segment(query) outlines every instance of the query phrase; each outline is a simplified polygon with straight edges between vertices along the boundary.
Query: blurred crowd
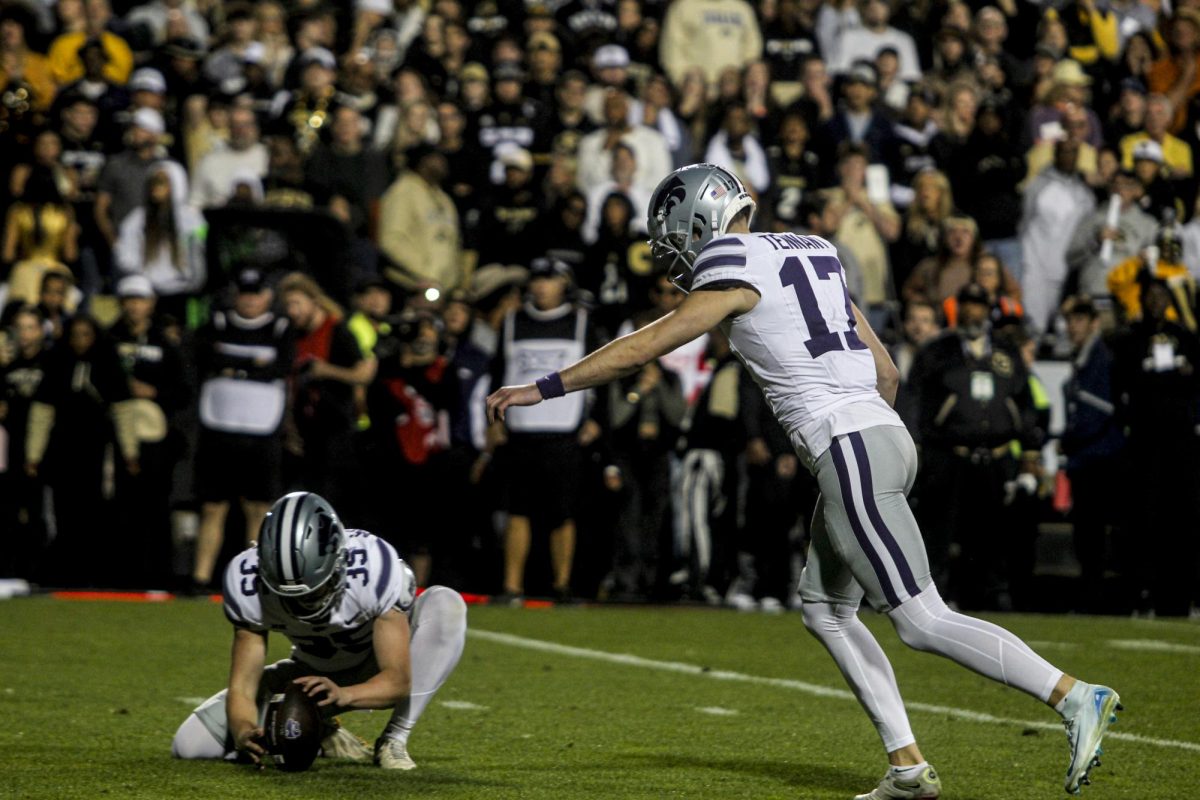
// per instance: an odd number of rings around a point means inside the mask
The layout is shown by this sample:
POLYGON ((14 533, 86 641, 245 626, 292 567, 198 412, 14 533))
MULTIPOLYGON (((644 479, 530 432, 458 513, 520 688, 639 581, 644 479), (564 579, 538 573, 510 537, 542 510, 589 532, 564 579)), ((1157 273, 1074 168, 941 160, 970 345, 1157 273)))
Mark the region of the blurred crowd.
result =
POLYGON ((905 379, 898 404, 922 450, 922 477, 912 496, 943 595, 968 608, 1038 608, 1039 531, 1047 521, 1071 524, 1075 562, 1065 604, 1074 610, 1185 614, 1197 598, 1200 543, 1196 290, 1200 250, 1195 153, 1200 144, 1200 3, 1195 0, 391 0, 8 0, 0 6, 0 180, 4 219, 0 275, 0 572, 52 585, 167 586, 207 593, 227 553, 253 539, 263 511, 280 492, 301 487, 326 494, 347 521, 393 540, 419 576, 517 602, 525 594, 627 600, 688 598, 770 611, 785 608, 800 565, 815 485, 717 331, 622 381, 487 426, 482 401, 492 387, 531 380, 673 309, 683 294, 655 270, 645 238, 649 193, 671 168, 701 160, 734 170, 758 200, 755 230, 813 232, 838 246, 852 296, 893 351, 905 379), (1035 366, 1048 358, 1070 365, 1062 397, 1051 397, 1035 366), (1065 426, 1051 430, 1050 406, 1065 408, 1065 426))

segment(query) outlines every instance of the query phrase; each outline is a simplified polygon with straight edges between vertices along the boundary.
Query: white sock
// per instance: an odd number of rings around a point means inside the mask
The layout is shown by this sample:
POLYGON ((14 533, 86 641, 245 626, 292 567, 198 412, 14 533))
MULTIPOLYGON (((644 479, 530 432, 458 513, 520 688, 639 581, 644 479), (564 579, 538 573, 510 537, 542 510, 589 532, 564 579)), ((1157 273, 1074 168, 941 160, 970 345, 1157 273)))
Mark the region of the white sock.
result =
POLYGON ((1087 699, 1088 692, 1091 687, 1083 681, 1077 680, 1068 692, 1055 706, 1055 710, 1065 718, 1072 717, 1077 713, 1080 707, 1087 699))
POLYGON ((890 771, 893 776, 900 777, 915 777, 922 770, 928 766, 927 762, 920 762, 919 764, 906 766, 891 766, 890 771))
POLYGON ((453 590, 441 586, 429 588, 417 599, 410 623, 412 632, 410 646, 412 686, 409 696, 397 704, 383 735, 404 742, 436 692, 449 676, 457 664, 464 649, 466 632, 466 606, 461 596, 453 590))

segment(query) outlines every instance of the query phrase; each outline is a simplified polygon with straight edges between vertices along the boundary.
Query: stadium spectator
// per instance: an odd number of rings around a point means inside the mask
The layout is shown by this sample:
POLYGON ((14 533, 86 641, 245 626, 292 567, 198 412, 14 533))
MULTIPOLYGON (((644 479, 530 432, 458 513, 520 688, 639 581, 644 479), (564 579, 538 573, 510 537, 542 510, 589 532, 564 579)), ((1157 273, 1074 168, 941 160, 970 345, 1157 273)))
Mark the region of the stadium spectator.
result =
MULTIPOLYGON (((1019 320, 1023 317, 1024 311, 1019 299, 1006 293, 1008 289, 1015 290, 1018 286, 1005 272, 1003 265, 995 255, 985 251, 980 253, 973 265, 970 282, 977 285, 985 291, 989 305, 989 319, 995 326, 1019 324, 1019 320)), ((942 316, 948 329, 957 327, 959 316, 958 299, 956 295, 945 299, 942 305, 942 316)))
POLYGON ((908 95, 893 130, 894 134, 884 159, 889 169, 891 200, 900 209, 907 209, 914 201, 916 178, 925 171, 937 168, 931 145, 939 129, 933 114, 936 103, 936 94, 926 85, 915 86, 908 95))
POLYGON ((143 276, 133 275, 122 279, 115 288, 122 312, 108 331, 129 384, 129 404, 133 433, 138 442, 138 470, 135 475, 125 471, 117 471, 115 491, 119 502, 120 530, 125 531, 121 548, 125 554, 113 578, 127 587, 145 586, 147 580, 160 587, 170 574, 171 542, 169 512, 174 466, 183 450, 172 436, 169 423, 188 401, 189 389, 186 384, 180 350, 155 320, 155 294, 151 282, 143 276))
MULTIPOLYGON (((735 607, 749 606, 744 595, 749 594, 760 610, 766 613, 780 613, 787 605, 793 580, 792 570, 793 532, 801 518, 816 501, 817 491, 815 481, 804 471, 789 437, 774 416, 757 386, 742 371, 739 382, 739 420, 744 431, 745 451, 746 487, 744 536, 738 540, 739 562, 744 563, 743 554, 749 556, 751 563, 739 571, 743 574, 752 571, 754 580, 741 582, 733 597, 726 597, 735 607)), ((713 394, 719 391, 719 386, 711 384, 713 394)))
MULTIPOLYGON (((915 300, 906 303, 903 318, 901 340, 891 348, 890 352, 899 372, 902 385, 906 383, 915 357, 922 347, 937 337, 941 331, 938 309, 932 304, 923 300, 915 300)), ((904 393, 902 388, 900 396, 902 401, 904 393)))
POLYGON ((423 146, 407 152, 408 166, 401 176, 383 193, 380 204, 379 247, 392 264, 384 273, 397 284, 410 287, 423 284, 429 284, 449 288, 457 286, 463 281, 458 213, 453 201, 443 188, 449 168, 446 156, 431 147, 423 146))
POLYGON ((883 322, 887 311, 886 303, 895 293, 888 246, 900 236, 901 221, 884 193, 874 197, 867 190, 866 179, 868 167, 868 156, 864 149, 852 146, 846 148, 837 160, 838 183, 832 191, 834 198, 846 203, 846 210, 837 232, 838 239, 854 257, 861 269, 863 289, 860 299, 864 313, 872 323, 883 322))
POLYGON ((235 108, 229 114, 230 134, 227 147, 216 149, 201 159, 195 170, 197 180, 193 181, 190 204, 199 209, 225 205, 233 194, 235 179, 248 175, 261 178, 266 176, 268 167, 268 149, 259 140, 259 127, 253 111, 245 108, 235 108))
POLYGON ((280 300, 296 336, 290 380, 290 411, 285 446, 294 463, 285 465, 285 478, 289 484, 315 490, 333 502, 349 507, 345 502, 356 479, 353 433, 356 425, 355 389, 368 385, 376 374, 375 356, 366 355, 346 324, 342 309, 307 275, 292 273, 283 278, 277 287, 280 300))
POLYGON ((27 431, 25 467, 28 476, 40 479, 53 490, 53 506, 56 534, 46 560, 45 581, 52 585, 85 586, 102 584, 122 568, 114 559, 125 557, 122 549, 100 547, 106 537, 96 536, 97 529, 108 530, 112 523, 105 500, 113 494, 112 477, 105 478, 106 470, 124 470, 133 475, 139 474, 139 448, 129 407, 129 386, 112 345, 92 318, 80 315, 67 322, 62 347, 55 348, 46 361, 45 372, 31 405, 27 431), (108 448, 115 444, 116 457, 108 448))
POLYGON ((1131 171, 1122 171, 1112 180, 1110 199, 1077 224, 1066 253, 1068 269, 1078 273, 1077 283, 1080 292, 1092 298, 1100 298, 1109 294, 1107 283, 1111 268, 1133 257, 1153 242, 1158 227, 1154 219, 1141 210, 1138 203, 1143 193, 1143 187, 1131 171))
POLYGON ((704 159, 706 163, 713 163, 724 166, 738 175, 757 193, 764 193, 771 186, 771 175, 766 153, 760 141, 752 133, 751 119, 745 106, 731 105, 726 110, 721 127, 709 141, 704 159))
POLYGON ((1119 144, 1123 166, 1128 169, 1132 168, 1138 144, 1149 141, 1158 144, 1161 149, 1164 167, 1169 177, 1176 179, 1190 177, 1193 173, 1193 156, 1191 147, 1182 140, 1168 132, 1172 107, 1171 102, 1165 95, 1155 94, 1147 99, 1144 126, 1142 130, 1125 136, 1120 139, 1119 144))
MULTIPOLYGON (((604 480, 607 488, 616 494, 617 510, 609 591, 611 599, 620 601, 643 600, 656 594, 659 584, 658 576, 671 508, 671 473, 669 457, 682 430, 687 406, 677 375, 652 361, 633 374, 606 387, 598 396, 590 416, 603 432, 605 461, 604 480)), ((635 323, 640 327, 654 318, 644 313, 635 323)))
POLYGON ((1124 437, 1116 412, 1116 398, 1113 392, 1113 354, 1101 334, 1098 310, 1087 295, 1076 295, 1067 299, 1062 308, 1072 349, 1072 373, 1063 388, 1066 411, 1065 427, 1059 439, 1059 449, 1065 457, 1072 498, 1071 516, 1075 554, 1081 566, 1081 590, 1078 611, 1097 613, 1104 609, 1103 594, 1104 572, 1110 564, 1107 554, 1113 550, 1107 537, 1109 528, 1120 520, 1110 500, 1119 489, 1119 460, 1124 444, 1124 437))
POLYGON ((1024 191, 1022 220, 1019 227, 1022 250, 1022 265, 1021 294, 1024 299, 1029 324, 1035 333, 1040 333, 1049 325, 1051 314, 1056 308, 1068 273, 1066 255, 1074 229, 1094 208, 1095 202, 1092 194, 1077 171, 1079 144, 1067 140, 1056 142, 1054 163, 1038 175, 1024 191))
POLYGON ((143 203, 145 195, 145 184, 154 162, 162 159, 164 152, 161 141, 165 131, 165 125, 161 114, 151 109, 141 109, 133 116, 125 133, 126 149, 108 160, 100 177, 94 212, 97 226, 110 247, 115 245, 120 226, 128 214, 143 203))
POLYGON ((0 86, 6 87, 15 84, 24 88, 34 109, 41 111, 48 110, 54 99, 57 88, 50 63, 44 54, 30 48, 26 37, 37 30, 31 14, 23 4, 11 3, 0 9, 0 86))
POLYGON ((480 262, 484 263, 527 264, 535 251, 541 249, 541 245, 531 239, 530 234, 538 228, 541 212, 541 206, 536 186, 533 182, 533 160, 530 152, 522 148, 507 148, 500 156, 505 178, 502 185, 491 190, 481 209, 478 236, 480 262))
POLYGON ((604 127, 585 135, 580 141, 577 154, 577 185, 583 191, 605 180, 611 174, 613 150, 620 141, 632 147, 637 163, 636 183, 640 191, 648 195, 654 189, 662 175, 670 171, 671 165, 670 153, 662 133, 639 122, 631 123, 629 119, 629 102, 621 92, 609 92, 604 101, 604 127))
POLYGON ((1170 111, 1173 115, 1170 125, 1171 131, 1178 132, 1182 130, 1186 120, 1188 103, 1200 90, 1200 15, 1195 8, 1181 7, 1169 19, 1167 33, 1168 50, 1151 64, 1145 76, 1149 91, 1166 95, 1170 103, 1170 111))
POLYGON ((830 161, 846 143, 861 147, 870 163, 882 163, 892 146, 893 126, 886 116, 876 107, 877 89, 877 77, 875 69, 870 63, 862 62, 854 65, 843 77, 841 87, 842 101, 830 119, 823 124, 822 135, 830 161))
POLYGON ((1160 228, 1156 233, 1153 245, 1146 247, 1114 266, 1108 274, 1106 287, 1126 320, 1134 322, 1142 319, 1144 310, 1141 301, 1147 280, 1160 280, 1172 296, 1172 304, 1164 311, 1164 318, 1195 332, 1197 328, 1196 282, 1183 263, 1183 252, 1178 230, 1174 226, 1168 225, 1160 228))
POLYGON ((992 99, 987 99, 977 113, 977 124, 964 146, 962 159, 954 167, 951 179, 963 212, 977 221, 984 246, 999 257, 1007 270, 1019 281, 1023 273, 1022 252, 1017 232, 1021 216, 1021 196, 1017 187, 1024 173, 1021 155, 1009 133, 1011 114, 992 99))
POLYGON ((38 166, 30 171, 19 200, 8 207, 5 225, 2 259, 12 267, 7 277, 7 301, 36 302, 43 276, 50 265, 75 262, 78 257, 79 228, 72 207, 65 202, 59 190, 53 173, 48 167, 38 166))
MULTIPOLYGON (((613 148, 612 161, 612 171, 610 179, 590 188, 587 198, 587 215, 581 232, 583 240, 586 244, 594 244, 599 234, 602 210, 608 197, 616 193, 628 200, 633 209, 648 207, 650 196, 635 185, 634 180, 637 170, 636 156, 632 148, 623 143, 619 143, 613 148)), ((630 230, 645 233, 645 225, 640 215, 631 215, 628 224, 630 230)))
POLYGON ((181 0, 150 0, 150 2, 141 3, 126 16, 126 23, 138 33, 139 38, 146 38, 151 47, 160 45, 173 35, 189 37, 199 41, 208 41, 210 29, 207 21, 200 11, 181 0))
POLYGON ((1128 473, 1133 483, 1135 501, 1129 510, 1131 578, 1134 611, 1143 614, 1185 614, 1196 590, 1196 538, 1189 533, 1196 526, 1197 458, 1197 367, 1200 349, 1195 333, 1166 317, 1175 302, 1171 289, 1161 280, 1142 270, 1139 303, 1145 313, 1113 342, 1113 396, 1116 400, 1118 419, 1127 431, 1129 452, 1128 473), (1161 553, 1172 553, 1171 558, 1158 558, 1161 553))
POLYGON ((836 50, 836 57, 829 66, 835 74, 849 73, 857 61, 863 60, 872 61, 880 50, 886 47, 895 48, 899 58, 899 77, 905 81, 915 81, 921 78, 921 68, 916 49, 912 36, 890 25, 893 5, 887 0, 868 0, 861 4, 861 26, 855 26, 844 29, 839 38, 836 50))
POLYGON ((4 315, 4 329, 0 336, 0 426, 6 437, 3 454, 6 469, 0 472, 0 522, 10 543, 0 561, 0 575, 35 581, 39 578, 42 551, 46 543, 43 484, 26 470, 26 442, 32 404, 46 373, 49 350, 42 326, 42 317, 35 307, 26 305, 4 315))
POLYGON ((978 229, 973 219, 960 214, 952 214, 942 222, 937 254, 920 261, 903 287, 903 296, 906 301, 922 299, 940 306, 971 282, 975 264, 981 253, 981 244, 978 237, 978 229))
POLYGON ((224 537, 226 518, 231 500, 240 500, 247 543, 254 541, 263 515, 282 490, 282 425, 286 410, 286 380, 293 362, 293 349, 288 320, 271 311, 274 294, 260 270, 242 269, 235 279, 236 296, 231 309, 215 312, 209 324, 197 334, 195 358, 200 379, 200 432, 196 456, 196 495, 202 506, 191 588, 193 592, 209 592, 224 537))
POLYGON ((677 87, 681 86, 689 69, 700 69, 710 89, 716 85, 718 76, 728 67, 739 69, 762 56, 763 44, 758 21, 750 4, 742 0, 679 0, 668 7, 664 18, 659 47, 659 59, 666 73, 677 87))
POLYGON ((134 56, 127 40, 112 30, 113 15, 108 0, 84 0, 79 4, 58 3, 58 13, 63 14, 73 7, 78 9, 78 16, 63 20, 63 31, 50 45, 48 56, 55 80, 62 88, 84 77, 87 70, 87 46, 93 41, 100 51, 103 77, 115 85, 122 86, 128 81, 133 70, 134 56))
POLYGON ((180 320, 185 319, 187 301, 204 286, 206 279, 204 240, 205 222, 199 212, 187 203, 187 177, 182 167, 173 162, 161 162, 152 168, 146 181, 144 201, 123 219, 113 250, 113 259, 117 277, 140 275, 149 280, 159 301, 160 311, 180 320))
POLYGON ((901 232, 892 248, 896 285, 904 287, 913 269, 925 259, 935 257, 939 251, 944 223, 955 211, 954 198, 950 183, 945 174, 935 169, 925 169, 917 174, 912 183, 913 197, 905 212, 901 232))

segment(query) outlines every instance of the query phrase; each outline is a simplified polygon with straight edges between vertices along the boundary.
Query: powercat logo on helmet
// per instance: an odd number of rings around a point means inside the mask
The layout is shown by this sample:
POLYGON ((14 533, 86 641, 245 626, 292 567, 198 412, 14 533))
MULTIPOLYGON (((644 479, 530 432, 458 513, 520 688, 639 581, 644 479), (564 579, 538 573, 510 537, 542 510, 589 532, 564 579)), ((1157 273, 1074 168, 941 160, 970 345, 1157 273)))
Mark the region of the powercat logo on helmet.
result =
POLYGON ((687 197, 686 187, 682 179, 677 174, 662 188, 654 199, 653 203, 657 215, 660 220, 665 220, 676 206, 685 201, 687 197))

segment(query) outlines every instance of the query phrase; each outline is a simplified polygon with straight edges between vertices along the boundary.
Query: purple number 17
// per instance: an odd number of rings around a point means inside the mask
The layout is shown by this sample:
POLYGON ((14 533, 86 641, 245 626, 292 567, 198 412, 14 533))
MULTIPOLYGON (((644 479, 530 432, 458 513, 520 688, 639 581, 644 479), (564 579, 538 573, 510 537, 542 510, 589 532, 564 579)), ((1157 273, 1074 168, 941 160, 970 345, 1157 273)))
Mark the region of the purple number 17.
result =
POLYGON ((835 256, 811 256, 805 257, 791 256, 785 259, 779 273, 782 285, 794 288, 805 323, 811 336, 804 344, 813 358, 835 351, 868 349, 855 332, 856 321, 848 292, 840 279, 842 266, 835 256), (804 264, 806 259, 819 280, 826 281, 832 277, 836 280, 844 299, 848 328, 843 331, 831 331, 822 313, 807 270, 804 264))

